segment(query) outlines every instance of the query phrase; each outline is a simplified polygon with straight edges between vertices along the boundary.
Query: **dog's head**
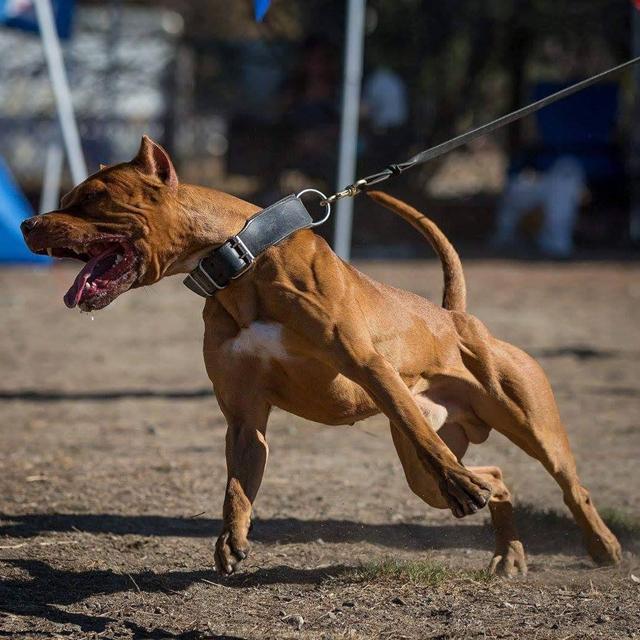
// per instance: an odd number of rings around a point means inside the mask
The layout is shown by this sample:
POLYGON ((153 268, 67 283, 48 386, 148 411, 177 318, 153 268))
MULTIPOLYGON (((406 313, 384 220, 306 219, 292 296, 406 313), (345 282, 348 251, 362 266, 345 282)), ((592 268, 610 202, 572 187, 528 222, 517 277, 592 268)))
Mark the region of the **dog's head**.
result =
MULTIPOLYGON (((194 261, 190 257, 217 241, 221 243, 242 224, 242 216, 231 207, 221 207, 228 214, 213 216, 208 229, 207 242, 198 241, 201 222, 187 215, 185 201, 193 200, 193 195, 180 185, 173 164, 163 148, 145 136, 136 157, 130 162, 102 168, 63 197, 58 210, 29 218, 23 222, 21 228, 27 246, 36 253, 62 258, 77 258, 85 263, 63 300, 70 309, 76 306, 85 311, 102 309, 128 289, 154 283, 165 275, 191 269, 183 266, 194 261)), ((220 194, 220 200, 232 197, 220 194)))

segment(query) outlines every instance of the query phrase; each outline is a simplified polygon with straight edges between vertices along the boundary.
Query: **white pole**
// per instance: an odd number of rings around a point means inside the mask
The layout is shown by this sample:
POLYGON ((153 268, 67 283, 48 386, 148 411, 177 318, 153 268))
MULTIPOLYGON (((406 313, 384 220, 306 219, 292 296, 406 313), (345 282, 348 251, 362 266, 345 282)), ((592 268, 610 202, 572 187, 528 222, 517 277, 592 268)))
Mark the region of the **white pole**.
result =
POLYGON ((81 146, 61 50, 50 0, 33 0, 36 12, 46 60, 56 102, 60 125, 73 180, 75 184, 82 182, 87 176, 87 170, 81 146))
POLYGON ((50 143, 47 149, 41 196, 39 207, 39 213, 44 213, 56 209, 59 204, 59 200, 60 188, 64 157, 62 148, 58 140, 50 143))
MULTIPOLYGON (((337 189, 341 189, 355 181, 357 154, 358 124, 359 118, 365 27, 365 14, 366 0, 348 0, 348 6, 344 63, 344 77, 337 189)), ((343 198, 336 203, 336 217, 334 249, 339 256, 348 261, 350 257, 353 209, 353 198, 343 198)))

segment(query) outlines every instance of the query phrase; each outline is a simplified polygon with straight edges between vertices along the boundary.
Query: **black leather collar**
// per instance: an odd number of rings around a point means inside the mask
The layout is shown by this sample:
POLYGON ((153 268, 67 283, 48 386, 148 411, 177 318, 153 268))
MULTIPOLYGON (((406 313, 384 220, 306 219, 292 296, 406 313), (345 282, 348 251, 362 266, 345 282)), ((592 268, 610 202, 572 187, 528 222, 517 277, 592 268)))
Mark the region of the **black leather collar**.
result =
POLYGON ((251 268, 256 258, 268 248, 279 243, 296 231, 311 227, 314 222, 300 198, 293 194, 260 211, 250 218, 241 231, 200 260, 199 265, 182 281, 190 290, 203 297, 210 297, 251 268))

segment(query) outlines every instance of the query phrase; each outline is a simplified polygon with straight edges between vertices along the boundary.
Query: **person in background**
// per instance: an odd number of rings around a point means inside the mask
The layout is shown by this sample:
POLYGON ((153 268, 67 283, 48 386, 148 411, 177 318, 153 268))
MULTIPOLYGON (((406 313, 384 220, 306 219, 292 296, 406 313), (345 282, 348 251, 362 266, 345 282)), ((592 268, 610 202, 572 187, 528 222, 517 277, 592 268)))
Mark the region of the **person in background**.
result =
POLYGON ((391 161, 395 161, 403 151, 407 143, 407 127, 409 119, 409 108, 406 84, 399 74, 387 66, 379 65, 367 76, 363 86, 361 103, 362 131, 363 155, 368 167, 376 167, 380 164, 386 165, 391 161))
POLYGON ((538 248, 542 254, 554 258, 568 258, 573 252, 573 231, 581 199, 586 187, 585 173, 578 159, 570 155, 560 156, 546 171, 541 173, 530 170, 524 170, 515 175, 509 182, 502 199, 497 215, 496 231, 493 240, 493 248, 500 250, 516 243, 518 226, 522 217, 536 208, 542 208, 544 220, 537 237, 538 248))
POLYGON ((378 67, 367 77, 363 90, 363 102, 364 112, 369 122, 371 129, 376 132, 384 132, 404 126, 408 119, 408 111, 407 93, 405 84, 398 74, 388 67, 378 67))
MULTIPOLYGON (((581 202, 587 192, 608 185, 623 171, 614 138, 618 115, 618 86, 614 84, 597 84, 537 112, 536 117, 537 141, 516 154, 511 163, 509 180, 497 211, 495 233, 491 242, 492 248, 500 250, 516 245, 518 226, 524 215, 536 209, 542 209, 543 221, 536 239, 538 249, 543 256, 561 259, 570 257, 574 250, 574 230, 581 202)), ((549 68, 559 69, 563 81, 539 82, 533 86, 532 99, 537 100, 563 88, 575 80, 583 78, 600 70, 610 62, 605 52, 594 46, 584 52, 579 46, 567 47, 549 40, 543 49, 549 68)))

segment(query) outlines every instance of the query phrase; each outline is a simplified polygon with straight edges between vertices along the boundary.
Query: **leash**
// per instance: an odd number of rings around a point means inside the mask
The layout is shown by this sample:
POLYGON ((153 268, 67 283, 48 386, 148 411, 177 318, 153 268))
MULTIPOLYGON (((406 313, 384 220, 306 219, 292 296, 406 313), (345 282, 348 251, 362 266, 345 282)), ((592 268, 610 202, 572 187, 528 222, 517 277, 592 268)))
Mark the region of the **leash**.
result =
POLYGON ((320 204, 330 204, 342 198, 355 196, 366 188, 387 180, 393 176, 396 176, 417 165, 425 163, 474 140, 535 112, 553 103, 603 80, 604 79, 640 62, 640 57, 636 57, 621 64, 567 87, 528 105, 442 143, 420 152, 404 162, 391 164, 381 171, 365 177, 326 198, 320 204))
POLYGON ((258 212, 248 220, 241 231, 213 250, 199 261, 198 266, 182 281, 190 290, 203 297, 210 297, 250 269, 259 255, 299 230, 315 227, 327 221, 331 213, 331 205, 338 200, 347 197, 354 197, 367 188, 396 176, 417 165, 425 163, 469 142, 509 124, 640 62, 640 56, 563 89, 528 105, 417 154, 404 162, 391 164, 381 171, 363 178, 328 197, 316 189, 306 189, 297 194, 292 194, 258 212), (324 216, 317 221, 312 218, 300 198, 307 193, 315 193, 321 197, 320 205, 326 208, 324 216))

